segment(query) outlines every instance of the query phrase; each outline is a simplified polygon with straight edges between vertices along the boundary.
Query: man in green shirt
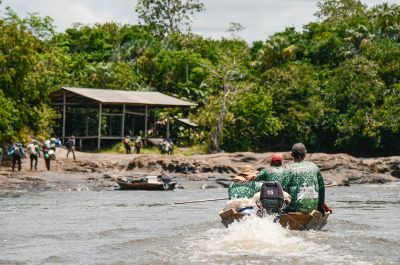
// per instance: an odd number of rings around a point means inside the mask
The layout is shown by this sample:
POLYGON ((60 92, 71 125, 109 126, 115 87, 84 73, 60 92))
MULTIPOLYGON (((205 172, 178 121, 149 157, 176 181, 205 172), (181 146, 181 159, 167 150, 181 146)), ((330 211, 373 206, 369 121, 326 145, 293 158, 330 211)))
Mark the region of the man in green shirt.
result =
POLYGON ((228 192, 228 196, 230 200, 232 199, 245 198, 252 199, 255 194, 261 190, 262 184, 254 181, 256 176, 256 172, 251 165, 245 165, 240 173, 233 179, 233 183, 229 185, 228 192))
POLYGON ((301 143, 297 143, 292 146, 291 155, 294 159, 294 163, 287 165, 284 170, 283 174, 282 187, 291 195, 292 199, 291 203, 289 205, 288 211, 295 211, 310 212, 313 210, 320 210, 323 214, 322 206, 325 200, 325 191, 324 182, 317 165, 311 162, 305 161, 306 151, 305 145, 301 143))
POLYGON ((282 166, 283 160, 283 156, 280 154, 273 154, 271 157, 270 167, 262 169, 257 175, 256 177, 256 181, 276 181, 280 183, 282 182, 283 176, 283 172, 284 168, 282 166))

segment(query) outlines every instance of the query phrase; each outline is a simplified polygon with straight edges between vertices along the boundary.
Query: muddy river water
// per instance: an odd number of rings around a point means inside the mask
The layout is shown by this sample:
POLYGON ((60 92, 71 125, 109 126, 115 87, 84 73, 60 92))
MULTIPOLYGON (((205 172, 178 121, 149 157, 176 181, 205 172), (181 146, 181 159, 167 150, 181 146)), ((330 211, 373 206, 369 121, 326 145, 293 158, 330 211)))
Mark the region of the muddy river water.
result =
POLYGON ((218 214, 219 209, 223 207, 224 201, 219 201, 180 205, 148 206, 153 203, 165 203, 210 198, 226 197, 226 189, 184 189, 167 192, 123 191, 104 191, 68 192, 64 191, 28 192, 0 192, 0 264, 262 264, 400 264, 400 182, 378 185, 355 185, 348 187, 327 188, 327 201, 334 211, 330 218, 327 226, 321 231, 289 231, 267 220, 254 217, 226 228, 221 225, 218 214))

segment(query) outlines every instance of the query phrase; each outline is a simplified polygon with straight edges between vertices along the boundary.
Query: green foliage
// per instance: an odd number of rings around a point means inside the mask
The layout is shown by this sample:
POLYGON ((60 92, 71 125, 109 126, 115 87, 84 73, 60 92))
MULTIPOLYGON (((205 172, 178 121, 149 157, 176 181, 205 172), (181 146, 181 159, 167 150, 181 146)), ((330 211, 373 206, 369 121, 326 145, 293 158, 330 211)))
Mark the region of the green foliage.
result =
POLYGON ((157 32, 162 34, 180 31, 183 28, 190 29, 191 17, 197 12, 204 10, 204 4, 197 0, 139 0, 136 6, 135 10, 138 14, 139 17, 144 24, 150 26, 157 32))
MULTIPOLYGON (((55 33, 51 18, 40 18, 35 13, 21 19, 11 8, 6 8, 0 24, 0 141, 26 138, 30 135, 45 137, 52 134, 58 114, 49 107, 49 93, 63 85, 82 87, 157 91, 198 103, 195 109, 176 109, 168 111, 171 117, 190 117, 200 125, 201 131, 191 134, 192 142, 198 144, 197 150, 203 150, 214 141, 220 142, 218 148, 229 151, 254 150, 286 150, 295 142, 304 142, 310 151, 345 152, 361 155, 396 154, 400 153, 400 59, 400 5, 383 4, 369 7, 356 0, 327 0, 319 2, 316 15, 319 21, 306 24, 301 32, 293 28, 287 28, 263 41, 258 41, 250 45, 238 38, 215 40, 180 31, 188 27, 194 14, 203 10, 204 6, 198 1, 147 1, 138 1, 136 9, 144 25, 122 25, 115 23, 96 24, 92 26, 78 24, 62 33, 55 33)), ((171 131, 185 137, 189 134, 177 124, 171 123, 171 131)), ((108 132, 115 126, 105 121, 103 131, 108 132)), ((234 35, 242 28, 233 22, 231 31, 234 35)))
POLYGON ((18 114, 12 101, 5 97, 4 96, 2 91, 0 91, 0 140, 10 139, 14 136, 17 131, 18 121, 18 114))
POLYGON ((251 150, 262 150, 267 147, 268 139, 277 135, 283 128, 282 123, 277 116, 273 109, 272 99, 271 96, 254 91, 250 93, 244 93, 238 96, 239 98, 234 106, 232 106, 232 118, 226 122, 223 146, 224 149, 232 151, 251 150))
POLYGON ((69 75, 63 69, 65 55, 63 50, 56 47, 52 47, 47 40, 53 35, 53 29, 50 18, 46 18, 42 19, 32 14, 26 19, 19 18, 12 9, 8 8, 4 18, 0 20, 0 67, 2 70, 0 74, 0 90, 4 107, 1 119, 3 124, 0 135, 0 140, 11 140, 19 134, 24 135, 29 133, 43 135, 43 126, 38 126, 40 123, 51 133, 51 128, 47 127, 53 122, 56 117, 55 113, 42 103, 48 103, 47 96, 49 92, 53 88, 69 75))

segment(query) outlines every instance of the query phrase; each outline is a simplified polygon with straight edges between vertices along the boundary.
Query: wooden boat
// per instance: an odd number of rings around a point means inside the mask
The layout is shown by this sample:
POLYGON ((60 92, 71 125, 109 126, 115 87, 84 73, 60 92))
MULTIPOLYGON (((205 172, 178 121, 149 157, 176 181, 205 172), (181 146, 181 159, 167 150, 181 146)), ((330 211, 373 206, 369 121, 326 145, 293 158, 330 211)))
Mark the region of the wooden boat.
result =
POLYGON ((175 182, 166 181, 161 178, 161 176, 145 176, 145 177, 137 179, 126 179, 119 178, 115 180, 118 184, 119 185, 121 190, 173 190, 175 187, 177 183, 175 182))
MULTIPOLYGON (((281 213, 283 214, 276 215, 276 220, 284 227, 286 227, 292 230, 319 230, 327 224, 327 220, 330 214, 329 212, 326 212, 325 215, 318 211, 315 210, 310 213, 298 212, 281 213)), ((241 221, 244 215, 243 214, 232 209, 220 212, 220 216, 222 220, 222 222, 226 227, 230 224, 235 221, 241 221)))

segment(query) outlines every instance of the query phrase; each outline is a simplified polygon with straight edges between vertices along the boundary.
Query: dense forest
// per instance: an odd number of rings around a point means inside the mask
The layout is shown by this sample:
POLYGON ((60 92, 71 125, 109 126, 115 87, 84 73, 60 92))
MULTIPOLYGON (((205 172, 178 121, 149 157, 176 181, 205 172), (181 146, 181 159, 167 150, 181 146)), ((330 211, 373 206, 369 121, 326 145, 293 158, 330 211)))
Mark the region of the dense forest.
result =
MULTIPOLYGON (((177 20, 169 20, 160 13, 148 11, 159 10, 153 4, 162 5, 163 1, 141 0, 136 8, 142 23, 135 25, 123 25, 112 23, 93 25, 77 24, 63 32, 57 32, 51 18, 33 14, 20 18, 11 7, 0 6, 4 13, 0 21, 0 141, 25 140, 29 134, 44 138, 51 134, 59 114, 49 106, 49 93, 63 86, 115 89, 157 91, 195 102, 198 106, 190 110, 190 118, 201 125, 202 133, 192 135, 194 142, 210 146, 211 150, 246 151, 288 150, 294 142, 304 142, 311 152, 344 152, 365 156, 400 154, 400 5, 383 4, 369 7, 356 0, 326 0, 318 3, 317 20, 305 25, 300 32, 291 27, 250 45, 240 38, 240 25, 233 23, 232 38, 210 39, 189 33, 190 17, 197 12, 203 12, 203 5, 197 1, 171 1, 181 4, 174 9, 177 20)), ((173 114, 178 117, 184 115, 177 110, 173 114)))

